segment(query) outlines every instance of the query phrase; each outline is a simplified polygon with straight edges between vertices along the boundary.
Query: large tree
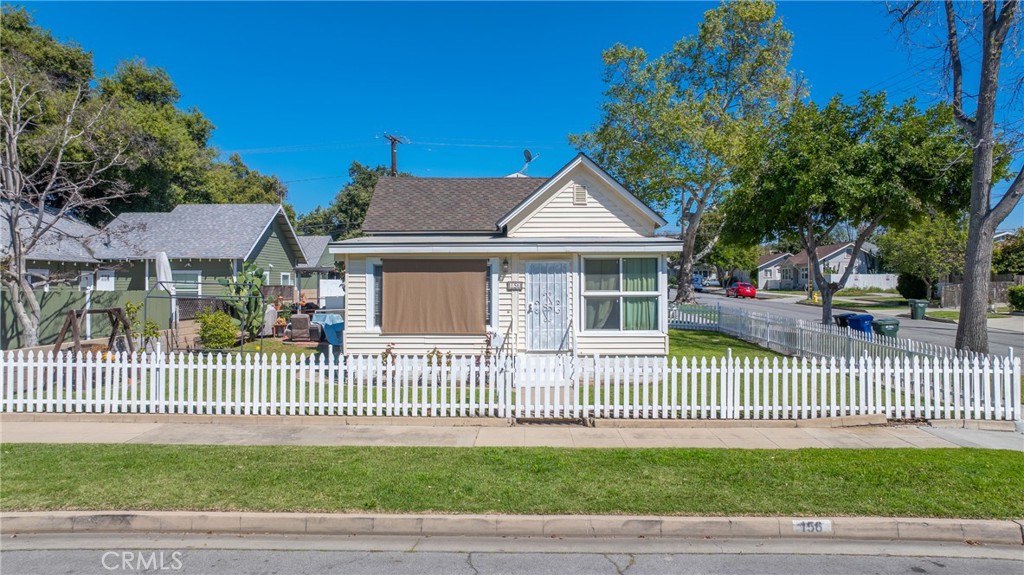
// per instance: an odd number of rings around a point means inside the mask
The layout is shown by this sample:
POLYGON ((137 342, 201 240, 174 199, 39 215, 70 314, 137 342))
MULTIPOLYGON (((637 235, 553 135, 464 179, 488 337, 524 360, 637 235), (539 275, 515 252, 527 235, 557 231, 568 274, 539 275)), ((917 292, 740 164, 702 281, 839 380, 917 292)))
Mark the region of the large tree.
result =
MULTIPOLYGON (((590 154, 645 202, 661 210, 678 214, 682 245, 678 277, 677 302, 694 298, 690 277, 697 254, 696 241, 705 213, 714 208, 734 185, 733 169, 746 152, 752 136, 773 120, 790 95, 794 85, 787 69, 791 51, 792 37, 776 16, 774 3, 764 1, 726 2, 705 14, 696 34, 679 40, 671 51, 651 60, 642 49, 617 45, 603 52, 606 88, 602 119, 590 133, 570 136, 570 142, 590 154)), ((710 250, 717 238, 714 234, 705 248, 710 250)))
POLYGON ((319 206, 310 212, 299 217, 297 227, 300 233, 308 235, 331 235, 334 240, 343 240, 361 235, 361 227, 375 186, 379 178, 389 173, 385 166, 370 167, 354 161, 349 168, 350 181, 338 192, 331 204, 325 207, 319 206))
MULTIPOLYGON (((129 198, 133 192, 117 175, 120 168, 130 165, 133 155, 129 151, 138 145, 133 132, 118 121, 117 103, 91 90, 87 79, 62 73, 50 74, 36 65, 31 58, 16 52, 6 52, 0 74, 0 167, 2 186, 0 212, 6 237, 0 238, 0 284, 9 291, 14 313, 22 329, 24 345, 37 345, 41 308, 26 264, 31 251, 48 243, 74 242, 88 245, 90 227, 65 224, 71 217, 85 214, 107 212, 113 203, 129 198)), ((45 281, 56 281, 63 278, 51 277, 45 281)))
POLYGON ((895 271, 918 277, 924 280, 927 285, 926 299, 932 299, 932 286, 946 276, 963 271, 967 239, 966 219, 962 216, 953 216, 940 213, 926 213, 924 217, 913 222, 904 229, 887 230, 876 240, 883 258, 895 271))
POLYGON ((822 294, 822 322, 831 323, 832 296, 846 283, 867 239, 879 228, 903 229, 927 209, 950 211, 963 204, 967 189, 966 161, 957 161, 969 152, 953 124, 949 108, 940 105, 921 113, 911 101, 890 108, 883 94, 863 94, 856 104, 845 104, 838 96, 821 108, 813 103, 796 102, 785 123, 761 142, 759 153, 752 155, 742 171, 743 183, 728 201, 725 235, 736 241, 771 241, 781 238, 798 240, 808 257, 809 271, 822 294), (839 272, 839 281, 827 281, 817 251, 840 226, 846 226, 855 233, 850 264, 839 272))
MULTIPOLYGON (((948 0, 941 3, 916 0, 908 2, 889 2, 889 11, 911 41, 932 30, 942 30, 934 42, 942 48, 944 68, 948 73, 950 99, 956 121, 967 135, 972 146, 972 173, 965 271, 956 344, 957 348, 988 353, 987 313, 994 233, 999 225, 1017 205, 1024 194, 1024 165, 1019 169, 1000 199, 993 197, 993 186, 999 183, 998 168, 1001 160, 998 141, 1019 128, 1019 114, 1011 114, 1008 105, 1021 88, 1021 70, 1016 51, 1003 52, 1009 42, 1019 42, 1021 33, 1020 0, 988 0, 958 3, 948 0), (1011 91, 1000 94, 1000 86, 1011 91), (972 77, 965 79, 965 67, 972 77), (1000 95, 1005 108, 999 107, 1000 95)), ((1013 153, 1014 146, 1006 146, 1003 153, 1013 153)))

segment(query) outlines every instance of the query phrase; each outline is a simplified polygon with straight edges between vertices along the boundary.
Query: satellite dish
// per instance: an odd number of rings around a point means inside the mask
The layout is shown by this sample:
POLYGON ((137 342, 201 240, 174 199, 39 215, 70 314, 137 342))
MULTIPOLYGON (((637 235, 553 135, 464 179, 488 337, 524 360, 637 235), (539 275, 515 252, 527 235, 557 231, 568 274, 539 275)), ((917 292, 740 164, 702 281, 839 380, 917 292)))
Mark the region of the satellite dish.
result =
POLYGON ((540 156, 540 154, 534 155, 531 153, 529 149, 524 149, 523 153, 525 161, 523 168, 517 174, 525 175, 530 163, 540 156))

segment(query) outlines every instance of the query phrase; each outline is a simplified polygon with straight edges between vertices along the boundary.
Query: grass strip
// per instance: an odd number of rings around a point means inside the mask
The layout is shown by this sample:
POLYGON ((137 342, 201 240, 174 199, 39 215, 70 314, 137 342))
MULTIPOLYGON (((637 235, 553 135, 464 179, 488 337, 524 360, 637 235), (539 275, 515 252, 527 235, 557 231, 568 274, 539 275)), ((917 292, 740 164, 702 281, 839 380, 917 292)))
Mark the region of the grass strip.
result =
POLYGON ((551 514, 758 515, 906 516, 1010 519, 1024 516, 1023 453, 968 449, 794 450, 473 448, 110 445, 5 444, 2 448, 0 508, 6 510, 175 510, 301 512, 407 512, 551 514))

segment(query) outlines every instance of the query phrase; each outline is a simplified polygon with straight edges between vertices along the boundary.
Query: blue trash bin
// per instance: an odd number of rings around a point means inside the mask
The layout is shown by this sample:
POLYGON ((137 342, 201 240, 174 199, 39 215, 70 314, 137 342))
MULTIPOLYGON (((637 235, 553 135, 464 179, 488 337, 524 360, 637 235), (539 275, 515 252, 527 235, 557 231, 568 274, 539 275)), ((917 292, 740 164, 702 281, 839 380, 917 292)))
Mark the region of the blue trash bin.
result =
POLYGON ((865 333, 868 340, 871 340, 872 328, 871 323, 874 319, 872 315, 866 314, 854 314, 847 318, 848 325, 852 330, 865 333))

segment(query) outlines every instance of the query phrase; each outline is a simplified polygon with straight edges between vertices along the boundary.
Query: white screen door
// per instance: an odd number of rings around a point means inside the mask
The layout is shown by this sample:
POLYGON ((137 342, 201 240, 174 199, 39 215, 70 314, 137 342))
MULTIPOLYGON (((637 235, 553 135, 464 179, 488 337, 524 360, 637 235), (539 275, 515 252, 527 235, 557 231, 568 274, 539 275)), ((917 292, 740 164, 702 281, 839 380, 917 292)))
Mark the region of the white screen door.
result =
POLYGON ((569 335, 569 262, 526 262, 527 301, 527 339, 529 351, 568 351, 569 335))

